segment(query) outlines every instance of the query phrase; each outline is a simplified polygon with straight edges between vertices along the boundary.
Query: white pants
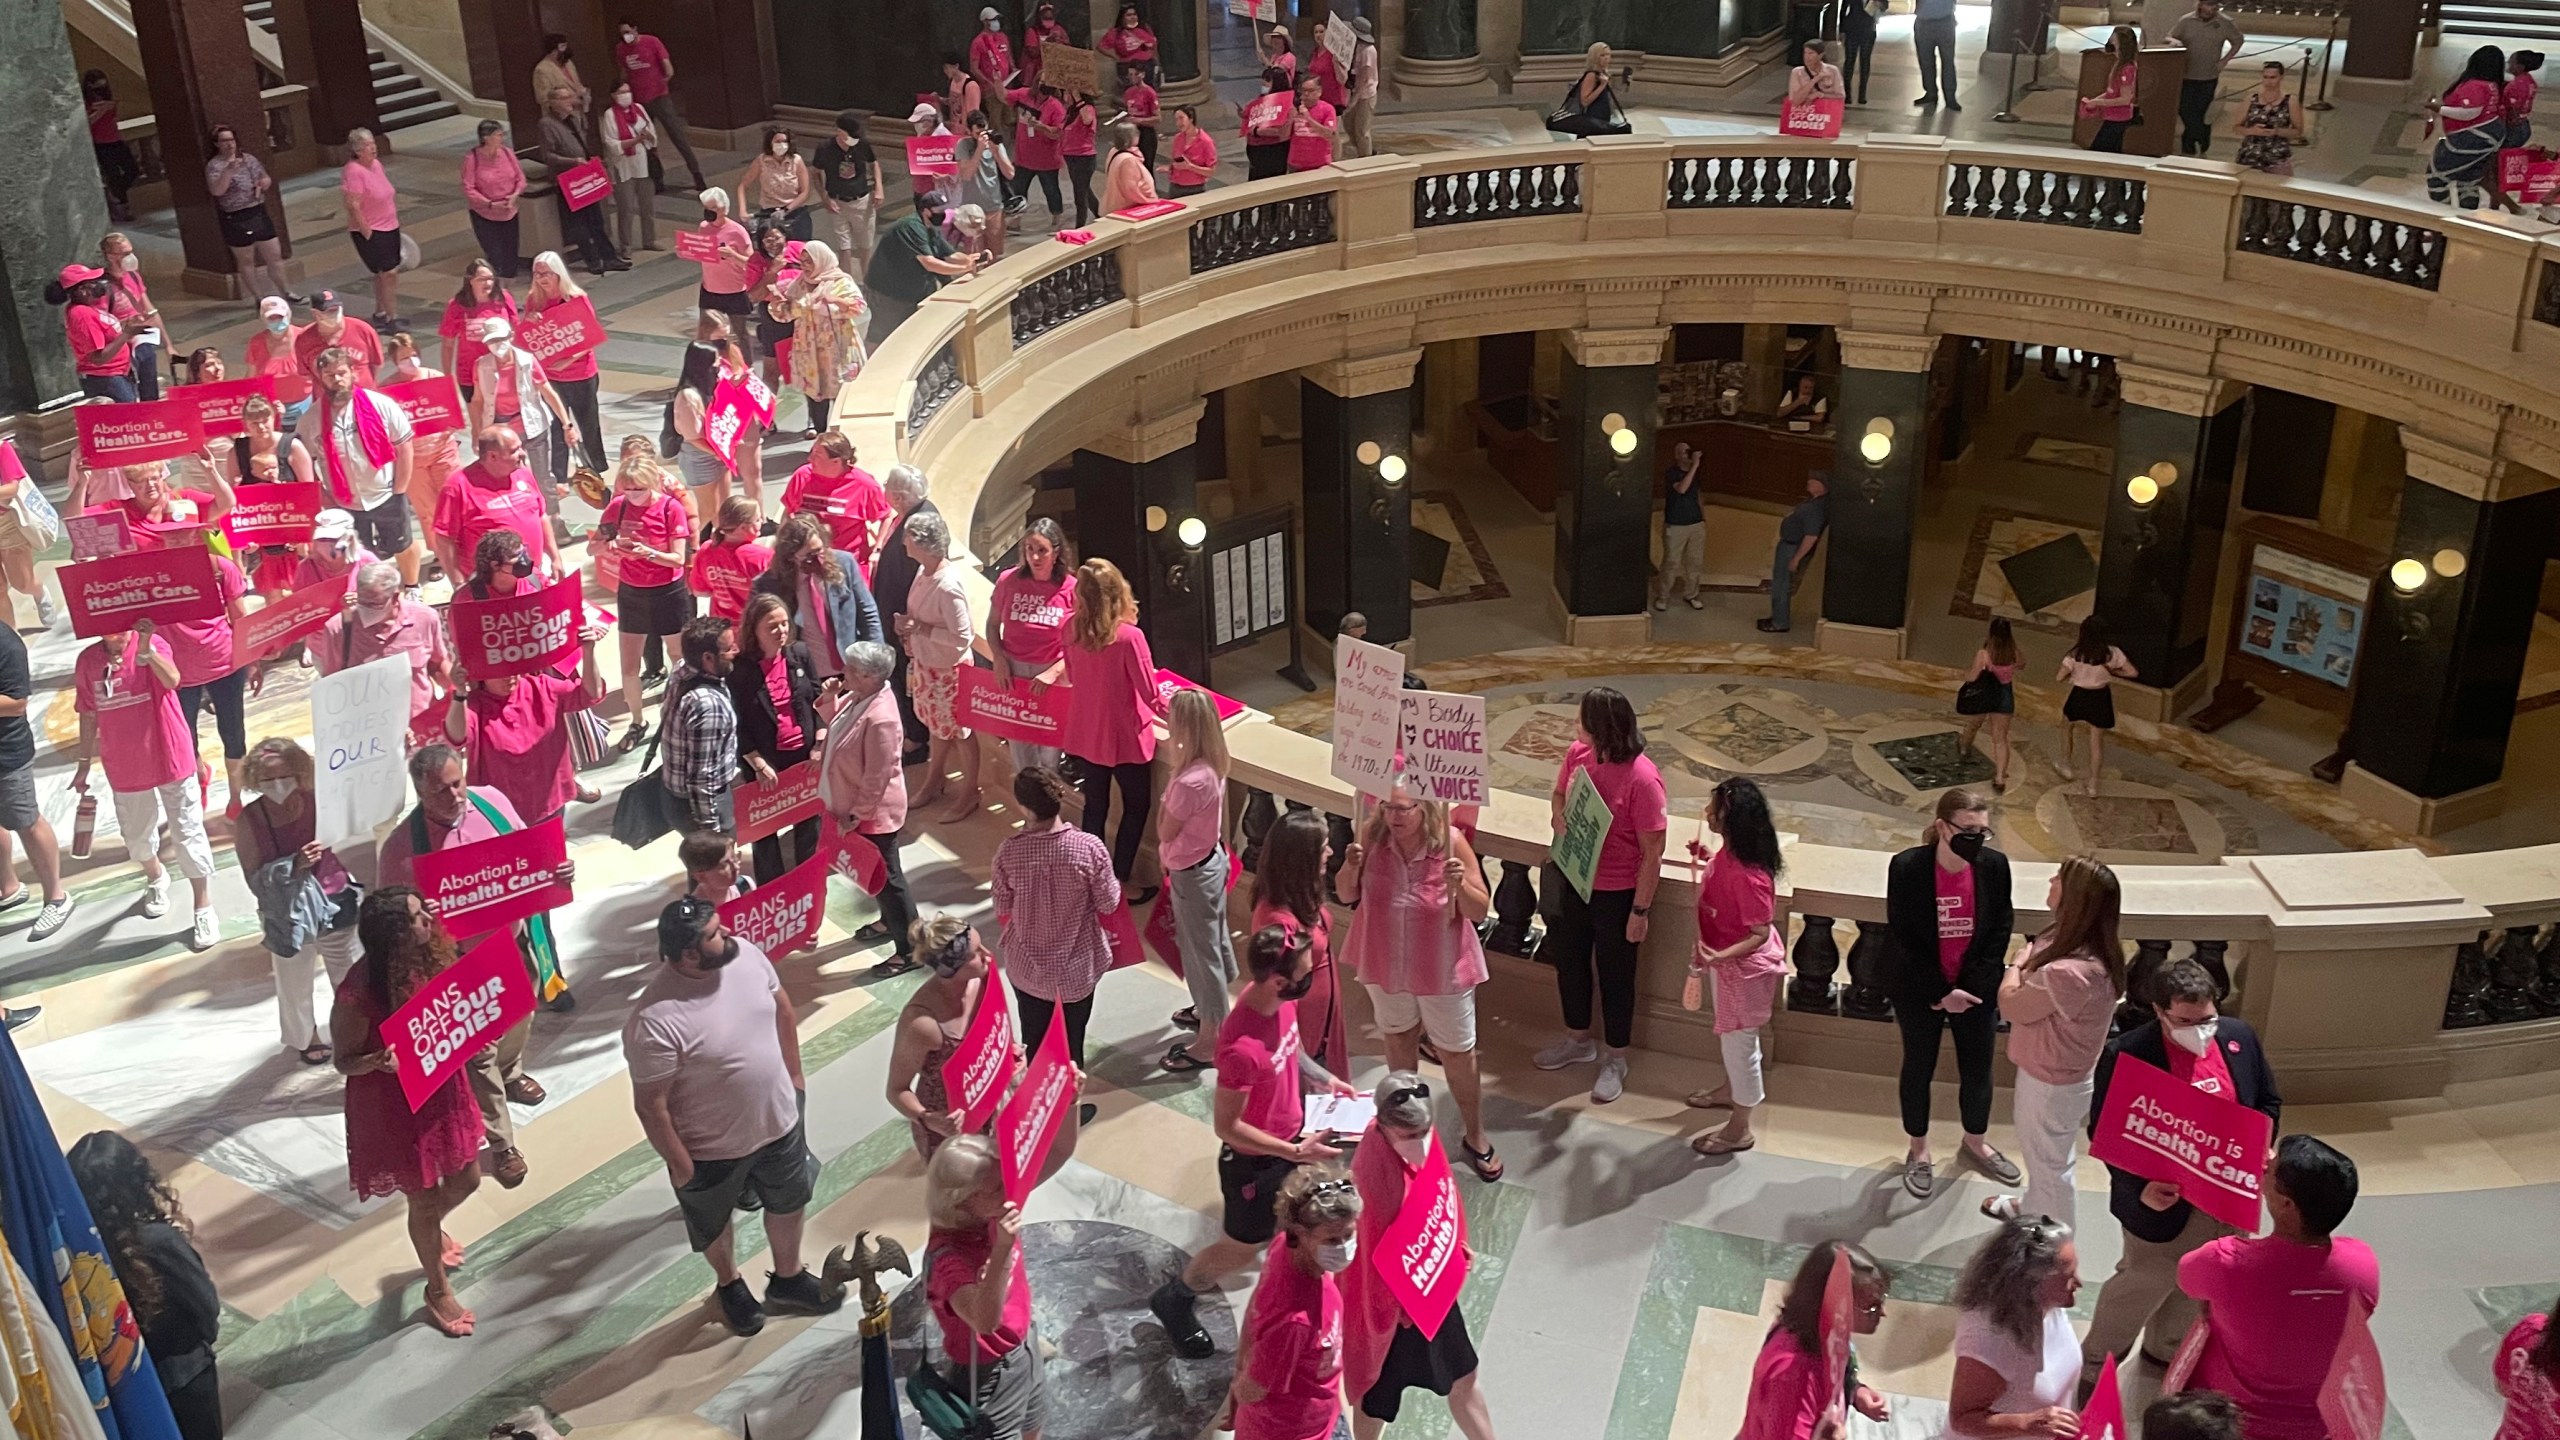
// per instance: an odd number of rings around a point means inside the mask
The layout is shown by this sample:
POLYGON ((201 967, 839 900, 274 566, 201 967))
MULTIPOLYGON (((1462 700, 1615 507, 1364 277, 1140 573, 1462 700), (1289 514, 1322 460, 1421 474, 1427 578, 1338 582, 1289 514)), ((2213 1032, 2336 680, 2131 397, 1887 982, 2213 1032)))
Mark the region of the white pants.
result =
POLYGON ((130 856, 148 868, 160 851, 160 829, 165 820, 176 841, 178 869, 191 880, 209 880, 215 869, 195 775, 191 774, 153 789, 133 792, 113 791, 116 814, 130 856))
POLYGON ((1013 766, 1016 771, 1036 767, 1047 768, 1054 772, 1058 769, 1064 753, 1061 748, 1037 745, 1019 741, 1006 741, 1013 766))
POLYGON ((2026 1175, 2019 1213, 2026 1216, 2046 1215, 2065 1224, 2076 1224, 2076 1197, 2073 1174, 2077 1151, 2089 1114, 2094 1085, 2094 1076, 2061 1085, 2048 1084, 2022 1071, 2017 1074, 2014 1098, 2014 1119, 2026 1175))
POLYGON ((1663 533, 1664 549, 1660 594, 1666 600, 1673 594, 1675 583, 1685 580, 1684 596, 1694 598, 1698 595, 1703 572, 1704 524, 1665 525, 1663 533))
POLYGON ((325 1041, 328 1035, 316 1011, 313 996, 317 962, 325 964, 333 992, 349 972, 358 952, 357 928, 353 925, 323 933, 292 957, 270 955, 277 989, 281 1041, 286 1049, 299 1050, 319 1039, 325 1041))
POLYGON ((1760 1030, 1756 1028, 1719 1033, 1718 1038, 1721 1058, 1732 1100, 1736 1106, 1755 1107, 1765 1102, 1766 1094, 1763 1074, 1760 1030))

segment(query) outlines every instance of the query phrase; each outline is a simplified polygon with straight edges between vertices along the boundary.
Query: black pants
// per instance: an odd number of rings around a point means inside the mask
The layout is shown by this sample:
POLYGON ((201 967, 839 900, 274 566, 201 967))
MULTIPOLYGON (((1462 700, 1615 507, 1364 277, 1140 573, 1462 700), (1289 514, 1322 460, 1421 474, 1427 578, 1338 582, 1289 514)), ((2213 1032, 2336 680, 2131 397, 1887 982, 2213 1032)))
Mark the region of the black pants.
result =
MULTIPOLYGON (((758 886, 771 884, 793 866, 816 853, 819 835, 819 822, 814 818, 795 825, 788 830, 752 841, 753 875, 758 886), (783 841, 786 833, 790 840, 790 852, 786 859, 783 841)), ((768 758, 778 774, 809 758, 811 751, 803 748, 796 751, 783 751, 768 758)))
MULTIPOLYGON (((930 733, 916 712, 908 687, 909 660, 902 646, 898 651, 892 675, 892 687, 901 718, 905 746, 909 751, 922 752, 928 748, 930 733)), ((884 632, 896 634, 894 613, 884 612, 882 616, 884 632)))
MULTIPOLYGON (((579 380, 553 379, 553 385, 581 432, 581 446, 587 466, 600 475, 608 474, 598 400, 601 374, 579 380)), ((554 441, 555 469, 564 482, 569 446, 554 441)))
POLYGON ((2209 149, 2211 140, 2210 109, 2217 95, 2218 77, 2201 80, 2184 80, 2180 87, 2178 111, 2182 126, 2180 145, 2182 155, 2205 155, 2209 149))
POLYGON ((180 1440, 222 1440, 224 1428, 217 1364, 209 1357, 202 1371, 185 1383, 165 1389, 180 1440))
POLYGON ((2131 122, 2124 120, 2103 120, 2091 140, 2089 148, 2092 152, 2111 153, 2123 153, 2124 139, 2131 122))
POLYGON ((1158 150, 1158 129, 1153 126, 1138 126, 1140 154, 1151 173, 1155 167, 1158 150))
POLYGON ((571 209, 565 197, 556 196, 564 245, 571 245, 578 249, 590 272, 601 272, 609 260, 619 258, 610 241, 603 218, 606 206, 600 202, 581 209, 571 209))
POLYGON ((1059 181, 1059 173, 1056 168, 1042 169, 1018 168, 1020 192, 1027 200, 1034 180, 1041 187, 1053 222, 1062 210, 1062 198, 1059 181))
POLYGON ((1866 102, 1875 38, 1871 32, 1861 37, 1842 36, 1843 56, 1841 68, 1845 91, 1861 104, 1866 102))
POLYGON ((1085 1067, 1085 1036, 1094 998, 1092 994, 1063 1004, 1034 996, 1016 985, 1015 989, 1022 1044, 1026 1054, 1036 1052, 1047 1032, 1055 1013, 1063 1007, 1067 1032, 1067 1045, 1071 1059, 1080 1070, 1085 1067))
POLYGON ((1152 806, 1152 765, 1143 762, 1113 766, 1079 758, 1081 769, 1079 788, 1083 803, 1081 828, 1098 838, 1104 837, 1111 788, 1116 780, 1121 799, 1121 817, 1111 841, 1114 874, 1124 885, 1129 878, 1142 842, 1145 828, 1152 806))
POLYGON ((1285 141, 1266 145, 1248 144, 1245 149, 1248 166, 1248 180, 1273 178, 1286 174, 1289 146, 1285 141))
POLYGON ((1559 996, 1566 1028, 1584 1032, 1592 1027, 1592 993, 1596 974, 1606 1044, 1616 1049, 1629 1046, 1636 999, 1637 945, 1626 938, 1626 926, 1633 910, 1634 889, 1595 890, 1588 903, 1568 884, 1561 884, 1560 907, 1545 952, 1556 966, 1559 996))
POLYGON ((1993 1097, 1993 1060, 1998 1019, 1996 1007, 1987 1001, 1957 1015, 1896 1001, 1895 1012, 1902 1038, 1903 1056, 1899 1079, 1899 1097, 1905 1134, 1916 1139, 1927 1134, 1930 1119, 1931 1095, 1942 1030, 1953 1033, 1957 1061, 1960 1121, 1966 1135, 1984 1135, 1989 1127, 1993 1097))
POLYGON ((520 248, 520 219, 492 220, 475 213, 471 214, 471 224, 483 255, 489 262, 497 278, 507 280, 515 278, 521 271, 520 248))
POLYGON ((910 929, 916 917, 899 856, 898 836, 894 832, 878 834, 855 831, 879 852, 886 875, 885 883, 876 899, 881 912, 881 921, 890 934, 895 956, 906 957, 912 954, 910 929))
POLYGON ((1099 214, 1099 203, 1092 188, 1092 181, 1097 161, 1096 155, 1066 155, 1064 161, 1073 194, 1075 224, 1080 227, 1099 214))
POLYGON ((214 712, 226 761, 244 760, 248 749, 245 731, 244 689, 249 669, 244 666, 203 684, 180 687, 179 696, 191 733, 195 731, 203 709, 208 701, 214 712))
POLYGON ((827 429, 831 407, 830 400, 804 393, 804 401, 807 408, 809 429, 823 434, 827 429))

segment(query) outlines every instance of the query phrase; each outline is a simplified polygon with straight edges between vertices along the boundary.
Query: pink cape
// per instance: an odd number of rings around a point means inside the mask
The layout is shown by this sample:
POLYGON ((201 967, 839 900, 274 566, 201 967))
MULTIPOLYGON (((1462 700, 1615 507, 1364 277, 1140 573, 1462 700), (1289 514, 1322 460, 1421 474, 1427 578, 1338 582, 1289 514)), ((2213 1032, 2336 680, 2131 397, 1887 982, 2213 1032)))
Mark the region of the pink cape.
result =
POLYGON ((1358 1255, 1339 1280, 1344 1302, 1342 1386, 1345 1397, 1355 1406, 1379 1377, 1396 1332, 1405 1321, 1401 1306, 1369 1259, 1385 1244, 1383 1234, 1400 1210, 1413 1170, 1373 1122, 1354 1151, 1352 1175, 1363 1205, 1357 1223, 1358 1255))

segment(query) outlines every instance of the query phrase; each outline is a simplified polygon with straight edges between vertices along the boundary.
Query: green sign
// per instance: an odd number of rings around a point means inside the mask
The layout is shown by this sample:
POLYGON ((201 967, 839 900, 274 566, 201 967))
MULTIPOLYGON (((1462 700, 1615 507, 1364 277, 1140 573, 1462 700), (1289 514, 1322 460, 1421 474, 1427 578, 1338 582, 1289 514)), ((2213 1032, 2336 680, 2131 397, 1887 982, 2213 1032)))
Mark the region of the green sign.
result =
POLYGON ((1588 769, 1576 769, 1569 785, 1562 825, 1551 845, 1551 858, 1586 902, 1590 898, 1600 853, 1612 823, 1612 813, 1591 780, 1588 769))

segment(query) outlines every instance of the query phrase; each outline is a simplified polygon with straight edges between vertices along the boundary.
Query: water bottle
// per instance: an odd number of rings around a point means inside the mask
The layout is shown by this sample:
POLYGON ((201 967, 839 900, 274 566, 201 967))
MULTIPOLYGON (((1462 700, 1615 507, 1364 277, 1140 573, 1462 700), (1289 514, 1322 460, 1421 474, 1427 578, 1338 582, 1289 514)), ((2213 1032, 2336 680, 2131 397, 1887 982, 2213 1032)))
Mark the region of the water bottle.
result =
POLYGON ((77 806, 71 845, 71 855, 78 859, 90 859, 100 802, 94 794, 84 793, 77 806))

